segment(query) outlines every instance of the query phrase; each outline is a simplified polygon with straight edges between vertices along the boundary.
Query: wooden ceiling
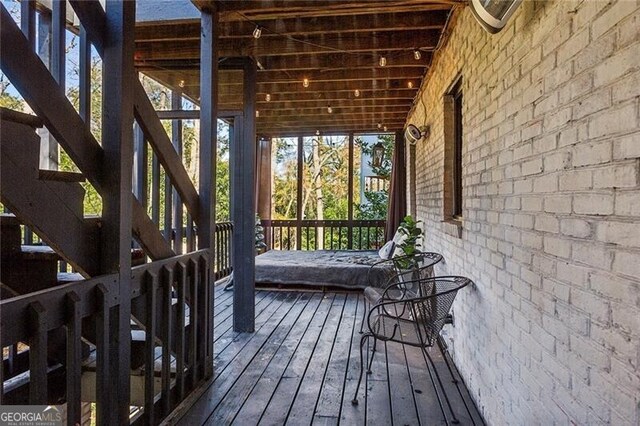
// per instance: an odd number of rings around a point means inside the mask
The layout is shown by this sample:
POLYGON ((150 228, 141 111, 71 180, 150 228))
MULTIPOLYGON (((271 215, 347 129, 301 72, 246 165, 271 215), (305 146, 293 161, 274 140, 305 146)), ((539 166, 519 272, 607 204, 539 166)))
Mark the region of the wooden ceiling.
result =
MULTIPOLYGON (((352 0, 281 1, 193 0, 198 8, 216 8, 219 12, 220 60, 221 66, 233 57, 250 56, 258 60, 257 105, 259 115, 256 121, 258 135, 278 136, 327 132, 374 132, 385 126, 388 131, 401 130, 432 56, 439 43, 453 7, 462 2, 455 0, 352 0), (252 36, 257 26, 263 31, 259 39, 252 36), (386 66, 379 65, 381 56, 386 57, 386 66), (308 79, 309 86, 304 88, 303 79, 308 79), (420 51, 419 60, 415 56, 416 51, 420 51)), ((199 45, 200 25, 198 19, 141 23, 136 26, 136 65, 139 70, 164 83, 184 91, 185 95, 196 101, 199 97, 199 45)), ((237 71, 221 70, 219 81, 220 110, 237 110, 242 108, 242 73, 237 71)))

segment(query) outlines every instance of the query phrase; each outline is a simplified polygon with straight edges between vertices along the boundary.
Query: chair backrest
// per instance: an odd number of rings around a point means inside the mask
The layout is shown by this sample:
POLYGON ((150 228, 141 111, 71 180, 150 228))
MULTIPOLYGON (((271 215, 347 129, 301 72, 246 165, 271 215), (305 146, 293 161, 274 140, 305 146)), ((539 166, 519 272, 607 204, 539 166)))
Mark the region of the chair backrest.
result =
POLYGON ((442 328, 447 321, 449 312, 458 291, 468 285, 473 283, 469 278, 457 276, 443 276, 417 280, 417 282, 421 289, 422 294, 411 302, 411 313, 416 324, 417 330, 421 340, 425 346, 432 346, 435 340, 438 336, 442 328))
MULTIPOLYGON (((432 267, 443 259, 443 255, 433 252, 423 252, 408 256, 397 257, 393 259, 394 269, 396 273, 395 282, 405 282, 414 281, 431 277, 433 269, 432 267)), ((415 294, 418 295, 422 294, 416 289, 415 294)))

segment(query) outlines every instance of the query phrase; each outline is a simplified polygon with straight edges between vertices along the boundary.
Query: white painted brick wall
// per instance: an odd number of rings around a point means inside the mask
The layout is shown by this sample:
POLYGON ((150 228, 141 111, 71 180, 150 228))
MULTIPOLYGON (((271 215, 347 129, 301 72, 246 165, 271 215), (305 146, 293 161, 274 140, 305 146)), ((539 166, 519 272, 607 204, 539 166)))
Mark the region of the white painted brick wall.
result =
POLYGON ((640 0, 572 0, 524 1, 506 28, 496 36, 485 33, 465 8, 454 18, 451 35, 435 57, 408 123, 431 126, 431 136, 416 147, 416 202, 418 218, 425 223, 427 247, 446 257, 436 272, 469 276, 476 285, 461 292, 453 307, 457 324, 446 332, 457 365, 489 425, 609 424, 640 425, 640 0), (443 95, 458 74, 463 75, 464 107, 463 187, 464 199, 462 238, 458 238, 452 225, 443 222, 443 95))

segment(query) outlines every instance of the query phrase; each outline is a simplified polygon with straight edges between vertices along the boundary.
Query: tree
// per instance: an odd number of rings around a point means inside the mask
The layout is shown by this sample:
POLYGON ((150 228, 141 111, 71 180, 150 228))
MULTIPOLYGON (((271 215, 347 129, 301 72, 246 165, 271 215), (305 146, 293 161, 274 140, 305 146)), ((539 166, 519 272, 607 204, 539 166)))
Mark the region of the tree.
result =
MULTIPOLYGON (((381 191, 364 191, 365 200, 356 205, 357 217, 361 219, 368 219, 372 220, 381 219, 386 219, 387 215, 388 197, 388 190, 384 189, 381 191)), ((389 180, 391 175, 392 161, 395 139, 393 135, 378 135, 378 142, 383 144, 385 151, 385 156, 380 166, 373 166, 372 161, 368 159, 368 163, 375 175, 381 178, 389 180)), ((356 142, 366 156, 371 160, 373 152, 373 146, 366 143, 361 139, 357 138, 356 142)))

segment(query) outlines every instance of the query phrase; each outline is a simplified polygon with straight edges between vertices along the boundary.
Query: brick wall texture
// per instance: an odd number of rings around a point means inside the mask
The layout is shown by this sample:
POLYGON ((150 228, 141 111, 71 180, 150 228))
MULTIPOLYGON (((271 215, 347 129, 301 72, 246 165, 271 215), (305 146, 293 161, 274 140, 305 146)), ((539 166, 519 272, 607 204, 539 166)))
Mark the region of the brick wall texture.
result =
POLYGON ((471 392, 488 424, 593 424, 638 425, 640 419, 640 1, 552 0, 535 2, 525 0, 503 32, 493 36, 483 31, 467 7, 454 16, 449 36, 435 57, 407 122, 431 127, 431 135, 416 146, 416 193, 417 217, 424 222, 427 248, 442 253, 447 261, 437 267, 437 273, 469 276, 476 285, 461 292, 454 306, 455 326, 447 329, 446 341, 471 392), (459 239, 456 226, 443 222, 443 96, 458 74, 463 77, 463 229, 459 239))

